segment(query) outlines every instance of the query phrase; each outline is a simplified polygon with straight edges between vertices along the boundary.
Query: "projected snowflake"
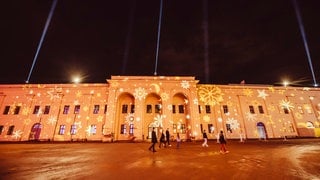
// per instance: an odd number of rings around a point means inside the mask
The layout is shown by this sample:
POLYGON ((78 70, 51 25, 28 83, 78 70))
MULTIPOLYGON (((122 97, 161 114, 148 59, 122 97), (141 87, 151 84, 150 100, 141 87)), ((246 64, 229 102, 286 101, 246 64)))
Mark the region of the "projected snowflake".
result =
POLYGON ((207 105, 217 105, 224 100, 222 96, 224 95, 221 90, 221 89, 215 86, 201 86, 198 90, 198 95, 200 99, 200 101, 204 102, 207 105))
POLYGON ((281 100, 279 104, 280 104, 281 107, 290 111, 291 110, 295 107, 294 106, 290 101, 285 100, 281 100))
POLYGON ((193 102, 196 106, 197 105, 199 104, 198 99, 194 99, 193 102))
POLYGON ((161 95, 160 95, 162 100, 165 101, 167 101, 169 99, 169 95, 166 93, 161 93, 161 95))
POLYGON ((18 130, 12 133, 14 134, 12 136, 16 139, 20 138, 22 134, 21 130, 18 130))
POLYGON ((207 115, 206 114, 203 118, 203 121, 208 123, 209 121, 210 123, 210 117, 207 115))
POLYGON ((190 87, 190 85, 188 81, 183 80, 181 83, 181 87, 185 89, 189 89, 190 87))
POLYGON ((102 122, 103 120, 103 116, 99 115, 97 118, 97 122, 102 122))
POLYGON ((140 100, 145 99, 145 98, 147 94, 144 88, 138 87, 140 88, 136 88, 134 94, 135 98, 140 100))
POLYGON ((156 117, 154 117, 154 122, 153 123, 154 127, 163 127, 163 120, 165 117, 165 115, 160 115, 158 113, 156 117))
POLYGON ((47 121, 47 124, 51 125, 55 125, 56 121, 57 121, 56 117, 52 116, 51 115, 47 121))
POLYGON ((265 93, 265 90, 258 90, 258 97, 263 98, 261 99, 266 99, 267 95, 268 97, 269 95, 265 93))
POLYGON ((126 117, 125 118, 125 122, 129 124, 133 124, 134 120, 134 114, 132 113, 128 113, 126 117))
POLYGON ((234 130, 236 129, 240 129, 239 128, 240 125, 238 121, 233 118, 227 118, 229 119, 225 122, 228 124, 230 124, 230 128, 234 130))
POLYGON ((245 116, 248 121, 255 121, 257 116, 257 114, 249 113, 251 112, 247 112, 246 111, 245 116))
POLYGON ((253 93, 254 92, 250 89, 247 89, 247 88, 243 90, 243 94, 248 97, 252 97, 253 93))

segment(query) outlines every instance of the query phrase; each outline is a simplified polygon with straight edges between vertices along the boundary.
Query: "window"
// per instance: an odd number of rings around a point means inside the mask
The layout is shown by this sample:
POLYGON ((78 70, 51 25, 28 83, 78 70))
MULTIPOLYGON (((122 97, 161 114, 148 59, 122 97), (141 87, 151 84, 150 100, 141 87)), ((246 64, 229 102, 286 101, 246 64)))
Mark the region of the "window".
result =
POLYGON ((74 124, 70 126, 72 127, 71 128, 70 133, 71 135, 75 135, 77 133, 77 129, 75 124, 74 124))
POLYGON ((65 105, 64 107, 63 114, 68 114, 69 112, 70 106, 69 105, 65 105))
MULTIPOLYGON (((180 124, 180 133, 185 134, 186 132, 186 128, 185 124, 180 124)), ((178 127, 179 129, 179 126, 178 127)))
POLYGON ((208 114, 212 113, 211 112, 211 110, 210 105, 205 105, 207 115, 208 114))
POLYGON ((21 106, 16 106, 14 110, 14 114, 16 115, 20 113, 19 112, 21 108, 21 106))
POLYGON ((260 114, 264 114, 263 106, 259 105, 258 108, 260 114))
POLYGON ((152 113, 152 107, 149 103, 147 106, 147 108, 146 112, 148 113, 152 113))
POLYGON ((33 114, 39 114, 40 110, 40 106, 38 105, 37 104, 34 108, 33 114))
POLYGON ((255 113, 254 108, 251 104, 249 107, 249 110, 252 115, 253 114, 255 113))
POLYGON ((49 114, 50 110, 50 106, 48 105, 45 106, 44 114, 49 114))
POLYGON ((59 131, 59 135, 64 135, 65 133, 65 125, 60 125, 59 131))
POLYGON ((156 104, 155 107, 155 113, 161 113, 161 104, 156 104))
POLYGON ((126 124, 121 124, 121 130, 120 134, 126 134, 126 124))
POLYGON ((91 125, 90 130, 90 134, 95 135, 97 130, 97 129, 96 125, 91 125))
POLYGON ((128 113, 128 105, 127 104, 123 104, 122 107, 122 114, 124 114, 128 113))
POLYGON ((185 124, 173 124, 173 131, 174 133, 178 133, 185 134, 186 132, 186 128, 185 124))
POLYGON ((79 114, 80 112, 80 105, 75 105, 74 112, 74 114, 79 114))
POLYGON ((214 133, 214 129, 213 124, 208 124, 208 129, 209 133, 214 133))
POLYGON ((133 104, 131 104, 130 113, 134 113, 135 111, 135 105, 133 104))
POLYGON ((184 105, 179 105, 178 108, 179 108, 179 112, 180 114, 184 113, 184 105))
POLYGON ((12 125, 13 126, 9 126, 9 128, 7 132, 7 135, 12 135, 14 130, 14 126, 12 125))
POLYGON ((133 133, 134 131, 134 124, 130 124, 129 126, 130 130, 129 128, 129 134, 131 135, 135 134, 133 133))
POLYGON ((224 114, 225 114, 229 113, 228 108, 228 106, 227 105, 223 105, 223 110, 224 114))
POLYGON ((173 133, 177 133, 177 125, 175 124, 173 124, 173 133))
POLYGON ((201 114, 201 106, 199 104, 198 107, 199 114, 201 114))
POLYGON ((0 125, 0 136, 2 134, 4 126, 2 125, 0 125))
POLYGON ((175 115, 176 111, 176 106, 174 105, 172 105, 172 113, 174 113, 175 115))
POLYGON ((104 110, 104 114, 108 113, 107 112, 107 109, 108 105, 106 103, 104 110))
POLYGON ((10 108, 10 106, 5 106, 5 108, 3 114, 7 114, 5 115, 9 114, 10 108))
POLYGON ((97 105, 94 105, 93 114, 98 114, 99 112, 99 107, 101 106, 97 105))
POLYGON ((232 133, 231 125, 230 124, 226 124, 227 131, 231 133, 232 133))

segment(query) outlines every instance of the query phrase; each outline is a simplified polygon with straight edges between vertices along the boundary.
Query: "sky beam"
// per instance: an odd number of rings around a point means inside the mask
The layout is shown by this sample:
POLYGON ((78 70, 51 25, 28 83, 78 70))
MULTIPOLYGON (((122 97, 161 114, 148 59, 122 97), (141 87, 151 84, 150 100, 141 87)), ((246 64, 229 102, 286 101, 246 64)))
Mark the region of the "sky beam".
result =
POLYGON ((156 53, 155 66, 154 75, 157 75, 158 58, 159 51, 160 37, 161 26, 162 16, 163 0, 160 0, 160 11, 158 25, 158 29, 157 42, 156 53))
POLYGON ((305 32, 301 16, 298 4, 296 0, 292 0, 294 7, 296 15, 299 25, 300 30, 304 45, 306 53, 308 60, 312 75, 314 84, 314 86, 318 86, 315 75, 313 68, 313 66, 311 56, 309 50, 309 49, 305 32))
POLYGON ((32 65, 27 78, 26 83, 29 83, 31 75, 37 59, 39 53, 44 39, 48 28, 52 17, 53 15, 53 13, 57 3, 57 0, 54 0, 51 7, 46 23, 44 29, 39 43, 37 49, 36 53, 34 57, 32 65))

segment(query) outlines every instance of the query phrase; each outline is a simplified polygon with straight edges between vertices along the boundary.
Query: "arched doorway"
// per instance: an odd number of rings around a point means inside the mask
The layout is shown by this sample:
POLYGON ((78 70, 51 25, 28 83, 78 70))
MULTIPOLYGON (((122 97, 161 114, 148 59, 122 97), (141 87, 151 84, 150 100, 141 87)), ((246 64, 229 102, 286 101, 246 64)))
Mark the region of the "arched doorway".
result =
POLYGON ((159 128, 162 128, 165 122, 165 115, 161 114, 163 113, 162 101, 161 97, 157 94, 153 93, 146 95, 145 104, 145 106, 143 118, 143 135, 146 135, 146 138, 149 139, 151 138, 151 133, 154 126, 156 133, 157 135, 158 133, 159 128))
POLYGON ((267 139, 267 134, 266 129, 264 123, 260 122, 258 122, 257 125, 257 130, 259 139, 267 139))
POLYGON ((116 114, 115 127, 115 139, 118 140, 126 140, 134 136, 134 132, 135 114, 135 99, 133 95, 129 93, 123 93, 118 97, 116 114))
POLYGON ((190 113, 189 100, 185 94, 181 93, 177 93, 173 96, 172 101, 172 130, 173 134, 179 133, 181 138, 184 139, 189 139, 191 135, 190 130, 192 130, 188 127, 191 127, 190 113))
POLYGON ((35 141, 39 140, 41 132, 42 125, 39 123, 35 123, 32 128, 29 136, 29 140, 37 140, 35 141))

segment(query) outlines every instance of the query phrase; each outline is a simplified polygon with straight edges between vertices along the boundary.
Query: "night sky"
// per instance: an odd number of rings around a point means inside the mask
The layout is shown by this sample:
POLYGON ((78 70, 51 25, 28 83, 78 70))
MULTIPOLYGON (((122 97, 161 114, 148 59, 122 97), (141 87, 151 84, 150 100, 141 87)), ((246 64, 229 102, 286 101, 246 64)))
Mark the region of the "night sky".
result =
MULTIPOLYGON (((203 0, 163 0, 163 5, 159 55, 157 70, 157 76, 194 76, 203 84, 237 84, 244 80, 248 84, 269 84, 276 85, 286 78, 300 86, 310 86, 314 83, 292 0, 208 0, 206 7, 203 0)), ((155 66, 160 0, 58 0, 54 13, 30 78, 29 83, 70 83, 72 75, 80 75, 85 83, 104 83, 114 75, 137 75, 154 76, 155 66)), ((6 0, 1 3, 1 51, 0 84, 7 84, 25 83, 28 77, 36 51, 52 5, 53 0, 6 0)), ((316 78, 320 82, 320 0, 297 0, 301 15, 316 78)))

